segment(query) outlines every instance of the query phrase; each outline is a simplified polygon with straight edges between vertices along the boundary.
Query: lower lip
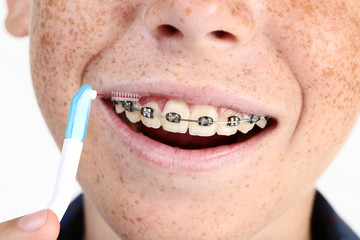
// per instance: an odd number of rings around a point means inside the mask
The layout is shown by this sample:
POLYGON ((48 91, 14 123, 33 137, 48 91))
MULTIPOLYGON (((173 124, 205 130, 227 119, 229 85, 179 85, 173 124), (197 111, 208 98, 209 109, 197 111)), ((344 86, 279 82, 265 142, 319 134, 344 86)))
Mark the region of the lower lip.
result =
POLYGON ((198 172, 213 171, 250 157, 257 147, 263 142, 270 131, 275 126, 270 126, 266 128, 259 133, 247 140, 240 143, 236 143, 212 148, 191 150, 172 147, 154 140, 136 132, 131 129, 121 120, 108 102, 102 101, 102 106, 101 107, 104 112, 104 116, 106 120, 116 133, 121 143, 131 149, 133 153, 137 155, 139 159, 141 159, 153 165, 161 168, 174 170, 184 172, 198 172))

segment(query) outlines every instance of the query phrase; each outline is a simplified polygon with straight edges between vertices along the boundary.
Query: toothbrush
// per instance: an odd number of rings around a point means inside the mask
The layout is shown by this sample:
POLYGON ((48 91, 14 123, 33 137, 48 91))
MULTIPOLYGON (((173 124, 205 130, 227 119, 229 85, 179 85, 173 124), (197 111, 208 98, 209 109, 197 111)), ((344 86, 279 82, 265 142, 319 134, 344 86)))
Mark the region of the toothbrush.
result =
POLYGON ((52 196, 47 208, 53 210, 57 216, 60 222, 72 198, 72 191, 74 184, 75 186, 77 172, 84 140, 85 138, 91 105, 91 100, 95 100, 97 96, 102 97, 109 98, 113 101, 137 101, 141 97, 136 94, 134 94, 119 92, 113 92, 110 94, 98 94, 97 91, 93 90, 91 85, 85 84, 84 83, 74 96, 71 101, 65 135, 65 139, 63 145, 55 185, 52 196))
POLYGON ((96 91, 91 89, 93 87, 85 83, 77 92, 74 96, 71 101, 66 130, 64 143, 63 144, 60 161, 52 197, 47 208, 53 210, 57 216, 60 222, 72 198, 72 190, 76 180, 76 176, 83 144, 82 142, 85 138, 91 104, 91 100, 95 99, 97 95, 96 91))

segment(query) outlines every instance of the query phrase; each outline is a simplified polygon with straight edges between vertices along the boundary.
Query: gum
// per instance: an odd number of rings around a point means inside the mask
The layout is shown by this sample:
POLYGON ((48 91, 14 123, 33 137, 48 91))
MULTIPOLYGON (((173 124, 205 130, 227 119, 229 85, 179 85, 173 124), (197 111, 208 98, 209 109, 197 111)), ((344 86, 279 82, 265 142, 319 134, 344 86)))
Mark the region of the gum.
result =
MULTIPOLYGON (((145 106, 146 103, 153 101, 157 102, 160 108, 160 109, 162 113, 164 109, 166 104, 170 99, 162 97, 156 96, 146 96, 140 98, 139 103, 141 106, 145 106)), ((223 112, 224 112, 228 109, 226 108, 216 108, 216 109, 218 116, 221 116, 223 112)), ((186 103, 188 106, 190 112, 192 112, 192 111, 197 105, 186 103)))
POLYGON ((141 106, 145 106, 148 102, 154 101, 157 102, 161 111, 162 112, 166 104, 169 100, 168 98, 153 96, 144 96, 146 97, 141 97, 139 101, 139 103, 141 106))

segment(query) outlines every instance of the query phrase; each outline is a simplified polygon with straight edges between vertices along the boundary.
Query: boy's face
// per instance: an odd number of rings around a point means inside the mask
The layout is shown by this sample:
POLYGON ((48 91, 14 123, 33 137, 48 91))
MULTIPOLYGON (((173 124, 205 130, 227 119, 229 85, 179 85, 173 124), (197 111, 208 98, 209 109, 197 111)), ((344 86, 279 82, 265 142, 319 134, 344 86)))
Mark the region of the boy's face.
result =
MULTIPOLYGON (((360 2, 353 0, 274 1, 194 0, 189 1, 141 0, 128 1, 80 0, 34 0, 32 4, 30 35, 32 78, 41 109, 59 146, 63 140, 70 99, 83 83, 91 84, 100 94, 115 91, 133 92, 148 96, 159 96, 192 104, 227 108, 272 117, 272 124, 245 142, 204 150, 177 150, 133 132, 117 117, 110 104, 99 99, 93 102, 86 140, 78 174, 78 179, 88 199, 110 226, 125 239, 196 239, 249 239, 292 208, 312 190, 315 181, 332 160, 347 137, 359 114, 360 108, 359 50, 360 44, 360 2)), ((197 138, 194 148, 204 140, 197 138)))

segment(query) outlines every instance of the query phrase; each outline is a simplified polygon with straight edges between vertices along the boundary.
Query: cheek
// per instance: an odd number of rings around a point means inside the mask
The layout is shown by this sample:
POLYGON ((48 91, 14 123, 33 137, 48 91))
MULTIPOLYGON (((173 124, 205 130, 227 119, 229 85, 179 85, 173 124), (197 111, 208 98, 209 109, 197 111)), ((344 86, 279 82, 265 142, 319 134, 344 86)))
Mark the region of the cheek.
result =
MULTIPOLYGON (((83 70, 91 59, 99 52, 121 35, 127 22, 131 20, 134 16, 135 12, 131 11, 132 7, 126 5, 121 1, 104 4, 100 1, 56 1, 34 0, 32 10, 30 32, 31 70, 34 87, 39 104, 42 112, 52 133, 59 145, 62 140, 64 134, 68 109, 71 98, 82 84, 82 80, 83 70)), ((135 4, 134 2, 128 3, 128 5, 135 4)))
POLYGON ((360 58, 357 53, 360 49, 360 19, 359 14, 360 6, 351 1, 338 1, 334 0, 325 5, 316 1, 298 2, 294 1, 290 4, 284 3, 276 3, 269 7, 271 14, 270 21, 273 32, 267 32, 275 44, 277 49, 289 65, 303 91, 303 109, 307 112, 313 109, 314 118, 331 116, 338 121, 346 123, 352 123, 347 114, 356 114, 359 104, 359 68, 360 58))
POLYGON ((302 87, 303 93, 303 110, 299 125, 307 129, 306 134, 311 145, 319 145, 325 150, 324 154, 340 147, 347 137, 359 113, 359 104, 360 82, 359 78, 360 70, 358 66, 360 59, 356 53, 359 48, 358 42, 351 41, 354 39, 351 32, 335 31, 337 32, 318 32, 314 34, 317 38, 303 54, 305 62, 298 68, 302 73, 295 74, 302 87))
POLYGON ((295 152, 288 158, 293 160, 298 166, 298 171, 307 174, 311 174, 316 177, 324 170, 343 144, 351 130, 359 114, 360 101, 359 97, 360 91, 359 67, 360 59, 357 53, 360 48, 359 40, 360 36, 360 22, 356 12, 332 12, 320 7, 321 11, 309 13, 302 11, 298 12, 289 10, 281 16, 293 20, 293 22, 283 22, 283 18, 275 20, 273 28, 278 32, 269 34, 276 44, 276 47, 291 69, 302 90, 302 112, 291 145, 295 152), (346 30, 341 26, 347 26, 346 30))

